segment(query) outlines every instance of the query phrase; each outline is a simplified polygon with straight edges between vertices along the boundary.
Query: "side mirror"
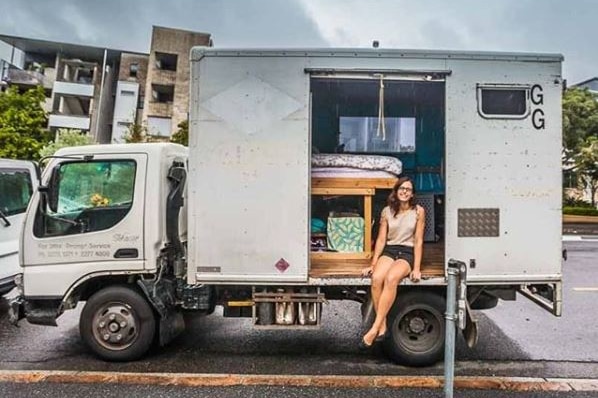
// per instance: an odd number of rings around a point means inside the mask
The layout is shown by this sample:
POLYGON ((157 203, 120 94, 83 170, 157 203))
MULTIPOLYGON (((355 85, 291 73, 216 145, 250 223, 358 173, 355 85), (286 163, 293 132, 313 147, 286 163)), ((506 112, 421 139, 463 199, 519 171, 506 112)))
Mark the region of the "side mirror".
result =
POLYGON ((47 204, 49 209, 53 212, 57 212, 58 205, 59 187, 59 168, 55 168, 52 172, 50 179, 46 186, 39 185, 38 190, 46 199, 47 204))

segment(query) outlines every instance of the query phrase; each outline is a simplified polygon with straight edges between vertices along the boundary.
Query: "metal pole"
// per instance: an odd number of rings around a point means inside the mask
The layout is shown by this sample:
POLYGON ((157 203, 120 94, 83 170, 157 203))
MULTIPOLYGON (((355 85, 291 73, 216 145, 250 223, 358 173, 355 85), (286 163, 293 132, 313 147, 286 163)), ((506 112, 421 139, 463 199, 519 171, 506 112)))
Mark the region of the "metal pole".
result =
POLYGON ((454 372, 455 342, 457 316, 456 311, 456 301, 459 270, 457 261, 450 259, 447 270, 448 277, 447 286, 446 311, 445 316, 445 334, 444 385, 445 398, 453 398, 454 372))

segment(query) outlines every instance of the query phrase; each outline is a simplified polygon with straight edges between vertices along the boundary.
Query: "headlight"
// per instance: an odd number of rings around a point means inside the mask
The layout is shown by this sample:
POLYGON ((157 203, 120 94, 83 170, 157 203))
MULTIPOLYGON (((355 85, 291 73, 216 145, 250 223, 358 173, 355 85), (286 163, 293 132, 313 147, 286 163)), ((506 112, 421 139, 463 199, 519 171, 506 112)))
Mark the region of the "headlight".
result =
POLYGON ((14 279, 14 282, 17 288, 22 295, 23 291, 23 274, 17 274, 14 279))

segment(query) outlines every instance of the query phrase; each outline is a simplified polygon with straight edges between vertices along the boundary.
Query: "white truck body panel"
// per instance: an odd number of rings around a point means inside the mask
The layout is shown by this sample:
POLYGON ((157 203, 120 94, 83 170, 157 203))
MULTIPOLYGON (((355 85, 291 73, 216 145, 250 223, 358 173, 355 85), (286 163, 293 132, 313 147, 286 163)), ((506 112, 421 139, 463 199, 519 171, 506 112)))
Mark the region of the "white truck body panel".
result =
POLYGON ((511 283, 561 280, 561 122, 560 101, 562 56, 551 54, 530 54, 377 50, 248 50, 195 48, 192 52, 192 93, 190 109, 190 229, 188 278, 190 282, 308 282, 308 234, 310 167, 309 161, 310 133, 309 86, 310 70, 330 70, 330 76, 368 72, 386 74, 396 78, 416 78, 421 80, 436 72, 445 76, 445 143, 444 170, 446 206, 445 259, 475 260, 475 266, 468 269, 468 283, 511 283), (486 84, 533 87, 541 86, 542 102, 528 98, 529 112, 522 118, 485 118, 478 110, 477 87, 486 84), (498 236, 484 237, 459 236, 459 210, 491 209, 498 214, 498 236), (273 265, 282 258, 290 263, 289 269, 281 273, 273 265), (544 128, 535 128, 533 119, 542 116, 532 111, 542 110, 544 128))
MULTIPOLYGON (((19 266, 19 239, 25 215, 25 209, 18 213, 7 215, 7 219, 10 225, 6 225, 4 222, 0 221, 0 291, 5 290, 1 286, 9 286, 16 275, 22 272, 19 266)), ((6 159, 0 159, 0 173, 14 174, 15 172, 28 174, 32 193, 36 190, 38 183, 38 178, 34 163, 29 161, 6 159)), ((0 202, 0 210, 5 211, 6 204, 0 202)), ((11 193, 16 194, 16 192, 11 193)))
POLYGON ((453 72, 446 80, 446 258, 460 259, 469 264, 469 259, 475 259, 477 267, 468 269, 468 282, 481 281, 499 281, 510 282, 544 280, 561 280, 562 231, 561 108, 561 62, 484 61, 482 68, 478 62, 463 60, 449 60, 446 66, 453 72), (475 93, 476 84, 497 84, 538 86, 542 88, 543 104, 536 105, 531 102, 530 114, 522 119, 486 119, 480 116, 475 93), (499 210, 499 237, 458 237, 458 210, 468 208, 493 208, 499 210), (534 129, 532 117, 539 118, 538 109, 544 113, 545 129, 534 129))

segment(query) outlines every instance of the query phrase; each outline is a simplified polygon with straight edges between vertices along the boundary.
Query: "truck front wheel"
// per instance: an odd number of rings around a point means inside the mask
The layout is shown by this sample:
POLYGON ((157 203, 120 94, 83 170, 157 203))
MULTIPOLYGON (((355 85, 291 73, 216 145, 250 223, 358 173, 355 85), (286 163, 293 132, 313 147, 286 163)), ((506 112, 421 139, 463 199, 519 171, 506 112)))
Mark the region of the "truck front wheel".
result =
POLYGON ((385 353, 395 362, 403 365, 414 366, 429 366, 443 359, 445 331, 444 314, 446 306, 444 297, 429 291, 411 291, 404 294, 399 294, 395 303, 388 316, 388 324, 390 335, 385 341, 385 353))
POLYGON ((113 286, 98 291, 89 298, 81 314, 80 321, 80 333, 83 341, 96 355, 105 360, 114 361, 128 361, 137 359, 146 353, 153 341, 155 333, 155 319, 153 311, 146 299, 136 291, 126 286, 113 286))

